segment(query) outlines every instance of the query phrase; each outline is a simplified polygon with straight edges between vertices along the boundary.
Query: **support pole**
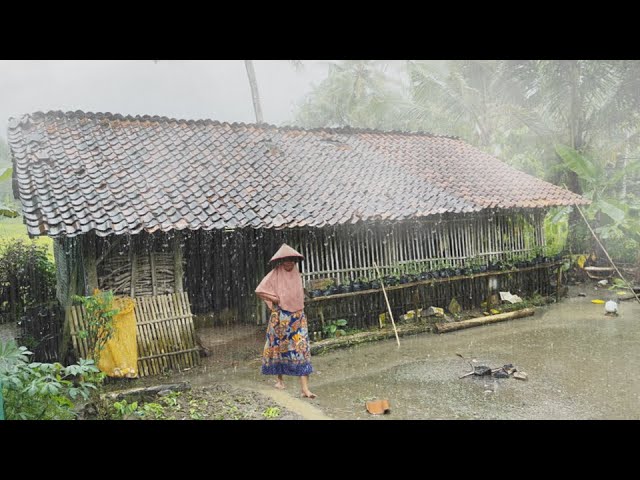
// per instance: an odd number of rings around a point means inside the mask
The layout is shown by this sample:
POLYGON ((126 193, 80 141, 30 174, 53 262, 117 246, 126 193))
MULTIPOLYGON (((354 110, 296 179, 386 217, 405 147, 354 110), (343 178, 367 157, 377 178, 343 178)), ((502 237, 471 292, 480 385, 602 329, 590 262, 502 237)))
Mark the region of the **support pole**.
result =
POLYGON ((378 277, 380 281, 384 296, 386 303, 390 316, 394 330, 395 335, 398 347, 400 347, 400 344, 396 326, 388 299, 387 295, 381 275, 377 265, 374 260, 373 264, 377 273, 378 277))

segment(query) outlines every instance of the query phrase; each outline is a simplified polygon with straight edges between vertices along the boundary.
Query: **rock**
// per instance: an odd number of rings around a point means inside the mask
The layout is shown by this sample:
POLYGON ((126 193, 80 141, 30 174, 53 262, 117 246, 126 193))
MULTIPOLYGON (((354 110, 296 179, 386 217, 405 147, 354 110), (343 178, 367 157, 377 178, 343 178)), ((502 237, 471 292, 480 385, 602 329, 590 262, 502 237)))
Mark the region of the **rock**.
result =
POLYGON ((527 376, 526 372, 518 371, 513 373, 513 377, 520 380, 527 380, 528 378, 528 374, 527 376))
POLYGON ((460 313, 462 310, 462 308, 458 302, 455 298, 452 298, 448 308, 449 312, 455 315, 456 314, 460 313))
POLYGON ((443 308, 430 306, 430 307, 425 310, 421 311, 421 315, 425 317, 433 316, 442 317, 444 316, 444 312, 443 308))
POLYGON ((608 280, 606 279, 605 279, 598 281, 597 284, 602 286, 606 286, 608 284, 608 280))
POLYGON ((577 294, 577 296, 582 297, 586 297, 586 293, 581 292, 577 294))

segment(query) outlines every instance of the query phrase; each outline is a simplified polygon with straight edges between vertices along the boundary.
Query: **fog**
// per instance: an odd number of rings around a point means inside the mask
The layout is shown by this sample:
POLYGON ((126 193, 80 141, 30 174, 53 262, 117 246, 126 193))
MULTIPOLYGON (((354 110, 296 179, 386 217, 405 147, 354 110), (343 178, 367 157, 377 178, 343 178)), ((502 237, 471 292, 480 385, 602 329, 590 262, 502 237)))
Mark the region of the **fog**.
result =
MULTIPOLYGON (((38 111, 60 110, 65 111, 106 112, 136 115, 154 115, 188 119, 210 119, 232 122, 255 122, 250 90, 244 60, 123 60, 63 60, 30 61, 1 60, 0 65, 0 137, 6 140, 8 118, 38 111)), ((319 83, 326 73, 328 64, 318 61, 303 61, 303 68, 296 68, 289 60, 259 60, 254 62, 265 122, 280 125, 291 121, 295 105, 312 87, 312 82, 319 83)))

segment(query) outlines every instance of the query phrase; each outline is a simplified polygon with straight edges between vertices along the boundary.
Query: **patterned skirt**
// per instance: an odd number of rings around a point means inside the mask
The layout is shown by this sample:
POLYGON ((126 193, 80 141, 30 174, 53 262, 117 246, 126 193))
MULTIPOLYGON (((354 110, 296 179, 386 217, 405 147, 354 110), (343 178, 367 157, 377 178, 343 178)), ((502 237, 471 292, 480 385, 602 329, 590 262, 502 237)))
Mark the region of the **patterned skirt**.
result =
POLYGON ((303 376, 308 375, 313 372, 310 360, 310 353, 307 324, 307 320, 303 310, 291 312, 278 308, 271 313, 266 334, 266 340, 262 360, 262 374, 271 375, 280 375, 303 376))

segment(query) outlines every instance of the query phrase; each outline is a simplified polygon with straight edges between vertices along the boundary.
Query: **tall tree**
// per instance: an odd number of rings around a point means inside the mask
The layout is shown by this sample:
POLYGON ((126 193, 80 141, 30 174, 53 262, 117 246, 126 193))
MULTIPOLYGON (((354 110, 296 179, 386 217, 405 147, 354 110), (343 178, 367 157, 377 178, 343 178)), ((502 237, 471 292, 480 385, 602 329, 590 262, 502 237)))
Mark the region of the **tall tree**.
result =
POLYGON ((388 62, 361 60, 348 60, 330 63, 327 76, 307 97, 300 106, 296 116, 296 123, 309 128, 350 126, 364 128, 386 129, 401 128, 396 112, 402 100, 401 89, 399 84, 388 71, 388 62))
POLYGON ((245 65, 251 90, 252 99, 253 103, 254 111, 257 123, 263 123, 263 118, 259 94, 258 86, 254 68, 253 61, 249 60, 245 60, 245 65))
MULTIPOLYGON (((616 151, 623 151, 630 142, 638 138, 638 117, 640 77, 640 62, 616 61, 566 60, 558 61, 543 60, 539 61, 516 61, 506 62, 508 72, 525 93, 525 103, 532 111, 536 111, 553 132, 553 143, 566 144, 580 153, 596 152, 614 160, 616 151)), ((578 193, 583 193, 576 173, 569 169, 566 180, 569 188, 578 193)))

